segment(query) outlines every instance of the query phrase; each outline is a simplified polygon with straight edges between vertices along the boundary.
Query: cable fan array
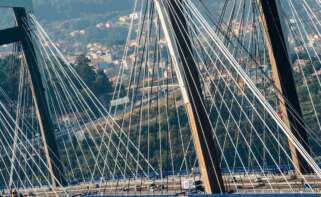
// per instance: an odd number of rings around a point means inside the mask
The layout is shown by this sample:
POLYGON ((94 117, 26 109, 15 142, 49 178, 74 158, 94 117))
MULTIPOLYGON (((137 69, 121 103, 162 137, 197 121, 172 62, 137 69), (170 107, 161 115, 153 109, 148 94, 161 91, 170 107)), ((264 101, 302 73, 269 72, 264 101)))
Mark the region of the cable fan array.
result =
MULTIPOLYGON (((316 192, 321 176, 321 171, 315 160, 320 153, 319 124, 319 77, 318 73, 320 61, 317 47, 311 40, 319 41, 319 16, 314 5, 321 6, 318 0, 304 0, 299 2, 292 0, 281 2, 289 10, 286 21, 292 37, 289 47, 295 49, 293 58, 299 62, 296 67, 295 77, 301 97, 305 120, 305 128, 310 136, 311 154, 283 121, 279 112, 280 100, 283 96, 273 83, 271 68, 263 36, 264 31, 260 24, 257 0, 225 1, 219 18, 214 18, 208 8, 209 2, 198 0, 173 1, 169 0, 136 0, 133 12, 139 13, 138 18, 132 17, 123 57, 110 107, 106 109, 79 76, 72 65, 68 63, 34 16, 30 15, 24 24, 34 48, 44 86, 51 118, 54 124, 56 139, 64 174, 69 186, 78 185, 82 182, 86 187, 97 186, 95 191, 102 194, 142 193, 145 187, 153 188, 143 193, 169 193, 186 191, 182 186, 182 180, 187 179, 198 180, 202 179, 195 151, 190 123, 192 118, 186 110, 186 101, 193 103, 184 93, 191 91, 190 83, 198 84, 199 79, 202 87, 193 93, 204 101, 200 105, 205 109, 207 117, 201 117, 195 113, 195 119, 207 118, 210 122, 210 129, 218 152, 219 165, 223 173, 224 186, 228 192, 316 192), (288 143, 293 144, 313 171, 315 175, 307 176, 300 173, 291 156, 288 143), (197 73, 192 73, 191 68, 187 68, 187 73, 197 77, 187 83, 185 74, 180 71, 184 62, 195 63, 197 73), (185 40, 187 48, 178 45, 177 32, 187 34, 189 40, 185 40), (174 24, 186 24, 186 28, 173 30, 174 24), (179 54, 184 50, 188 50, 192 57, 183 57, 179 54), (303 58, 308 58, 309 64, 305 67, 300 63, 303 58), (176 12, 178 6, 186 20, 181 19, 176 12)), ((28 68, 26 64, 20 47, 18 46, 12 64, 17 66, 18 88, 15 100, 10 99, 5 90, 0 89, 0 127, 2 132, 0 164, 0 185, 7 189, 18 188, 25 192, 41 192, 45 195, 62 193, 68 195, 68 188, 48 190, 52 185, 45 157, 44 147, 36 115, 37 112, 30 87, 28 68)))
MULTIPOLYGON (((211 122, 213 136, 221 153, 221 167, 224 172, 225 185, 231 190, 238 191, 278 191, 284 189, 291 191, 296 190, 288 175, 295 167, 289 151, 288 140, 293 143, 318 176, 314 179, 319 180, 320 169, 308 152, 294 136, 282 120, 278 111, 280 93, 274 86, 266 50, 259 21, 258 9, 255 1, 232 1, 232 7, 229 0, 224 6, 223 11, 218 23, 208 12, 203 16, 200 10, 206 10, 206 3, 199 1, 178 1, 179 7, 183 12, 186 19, 189 38, 192 44, 190 50, 197 65, 198 73, 203 88, 197 94, 206 98, 202 106, 206 109, 211 122), (263 187, 259 187, 255 179, 262 176, 266 181, 263 187), (241 21, 236 30, 232 26, 239 18, 241 21), (276 184, 273 180, 283 181, 284 184, 276 184), (240 174, 241 178, 237 182, 234 178, 240 174), (227 11, 232 8, 233 12, 227 11)), ((185 110, 182 92, 182 86, 179 82, 179 77, 175 70, 175 63, 173 55, 170 51, 170 45, 176 45, 177 39, 173 33, 170 14, 175 13, 173 2, 169 1, 137 1, 136 6, 136 12, 142 13, 138 20, 133 19, 129 36, 114 96, 116 101, 127 100, 127 102, 115 102, 111 112, 123 129, 128 131, 147 159, 152 160, 151 156, 155 150, 160 154, 158 161, 150 163, 163 174, 169 170, 180 175, 182 163, 189 168, 188 172, 192 172, 198 166, 193 149, 193 141, 188 121, 188 115, 185 110), (149 144, 145 145, 144 136, 150 137, 158 134, 157 140, 152 141, 148 140, 149 144), (157 3, 163 10, 163 16, 168 25, 161 23, 160 9, 157 10, 157 3), (174 35, 172 41, 166 38, 165 30, 174 35), (178 154, 174 151, 180 146, 178 154), (158 147, 158 151, 149 147, 158 147), (180 121, 172 122, 172 118, 180 121), (186 161, 192 161, 190 166, 186 161)), ((180 57, 175 53, 179 64, 190 57, 180 57)), ((310 185, 312 180, 302 176, 302 182, 310 185)), ((184 49, 177 46, 176 52, 184 49)), ((185 21, 176 21, 176 23, 185 23, 185 21)), ((314 191, 312 187, 308 187, 310 191, 314 191)))
MULTIPOLYGON (((282 14, 284 21, 285 30, 289 37, 289 45, 287 46, 293 66, 295 81, 303 113, 305 128, 309 137, 309 145, 311 153, 316 160, 319 160, 320 148, 319 130, 320 132, 319 115, 320 111, 319 106, 318 92, 319 80, 319 50, 317 46, 320 34, 318 24, 319 19, 318 9, 320 6, 320 1, 315 1, 282 1, 280 2, 283 9, 282 14)), ((264 30, 261 25, 260 18, 260 10, 257 1, 230 1, 226 0, 222 6, 222 12, 219 18, 214 18, 207 6, 203 1, 199 1, 199 7, 206 13, 207 19, 214 27, 219 36, 234 54, 233 55, 244 68, 246 72, 270 103, 275 110, 279 113, 280 117, 284 116, 280 109, 280 103, 282 103, 283 96, 280 90, 275 86, 275 82, 272 76, 273 73, 270 64, 264 36, 264 30)), ((289 105, 286 100, 284 105, 289 105)), ((292 110, 292 114, 297 113, 292 110)))
MULTIPOLYGON (((5 91, 1 87, 1 100, 0 104, 1 108, 1 159, 0 163, 1 169, 1 186, 2 190, 6 189, 8 193, 11 188, 19 189, 27 193, 31 193, 36 192, 39 187, 46 191, 51 185, 51 181, 49 177, 49 170, 44 156, 43 147, 35 131, 37 127, 37 123, 33 116, 33 108, 25 108, 24 106, 32 103, 33 101, 28 99, 30 93, 25 86, 29 83, 26 77, 26 67, 25 62, 21 57, 22 55, 18 48, 15 48, 15 54, 9 59, 11 59, 10 63, 17 65, 17 64, 21 65, 21 69, 16 70, 18 78, 19 87, 16 102, 12 101, 5 91)), ((54 190, 52 194, 57 194, 54 190)))
MULTIPOLYGON (((29 15, 23 26, 29 34, 32 43, 27 43, 33 46, 35 52, 34 56, 38 61, 42 82, 44 86, 50 114, 46 114, 52 119, 62 167, 61 171, 70 185, 83 183, 88 186, 105 184, 105 180, 136 179, 147 176, 147 168, 157 176, 156 172, 139 151, 139 150, 128 136, 111 117, 106 109, 89 89, 76 72, 74 67, 66 61, 61 53, 50 39, 33 15, 29 15)), ((67 189, 55 188, 52 184, 47 164, 42 136, 40 134, 39 123, 36 115, 37 111, 33 100, 28 67, 20 47, 18 46, 19 53, 13 56, 14 61, 12 66, 19 77, 19 89, 16 94, 18 98, 13 100, 6 94, 6 90, 0 89, 4 101, 2 105, 3 111, 1 121, 6 121, 2 127, 4 138, 1 149, 3 153, 1 167, 3 175, 1 181, 1 186, 6 189, 18 188, 25 192, 44 193, 44 195, 68 193, 67 189), (7 110, 11 106, 12 114, 7 110)))

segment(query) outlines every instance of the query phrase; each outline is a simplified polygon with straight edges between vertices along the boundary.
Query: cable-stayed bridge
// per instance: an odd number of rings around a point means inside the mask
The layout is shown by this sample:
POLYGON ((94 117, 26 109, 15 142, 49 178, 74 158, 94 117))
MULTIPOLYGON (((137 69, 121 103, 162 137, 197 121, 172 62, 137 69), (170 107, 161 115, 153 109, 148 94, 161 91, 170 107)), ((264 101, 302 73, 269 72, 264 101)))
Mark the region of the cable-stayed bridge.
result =
POLYGON ((317 0, 259 0, 221 1, 220 14, 212 11, 210 2, 202 0, 136 0, 133 10, 139 17, 132 17, 118 78, 114 85, 113 104, 105 107, 56 46, 33 14, 32 0, 0 0, 0 7, 12 8, 15 27, 0 30, 0 45, 13 44, 12 63, 18 86, 14 99, 7 95, 7 89, 0 89, 0 144, 0 185, 4 193, 17 193, 25 195, 48 196, 115 195, 170 195, 243 193, 266 194, 294 193, 315 194, 321 191, 320 148, 320 118, 321 107, 320 76, 321 62, 319 45, 321 41, 320 28, 320 14, 321 2, 317 0))

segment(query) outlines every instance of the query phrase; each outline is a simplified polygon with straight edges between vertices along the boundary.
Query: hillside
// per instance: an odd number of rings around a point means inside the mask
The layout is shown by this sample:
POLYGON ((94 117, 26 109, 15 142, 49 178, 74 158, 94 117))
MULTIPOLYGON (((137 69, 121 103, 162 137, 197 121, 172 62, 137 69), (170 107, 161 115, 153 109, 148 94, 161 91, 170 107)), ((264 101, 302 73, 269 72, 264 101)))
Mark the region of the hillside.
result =
MULTIPOLYGON (((34 4, 35 14, 36 17, 44 27, 53 40, 63 42, 67 48, 73 48, 73 45, 84 47, 89 43, 97 42, 106 45, 112 45, 122 43, 126 37, 129 26, 116 24, 119 17, 127 15, 131 12, 134 5, 135 0, 33 0, 34 4), (101 29, 97 28, 97 24, 109 22, 112 24, 112 28, 105 28, 101 29), (75 36, 70 36, 70 34, 75 31, 84 31, 84 34, 75 36)), ((0 27, 13 26, 8 24, 8 11, 4 9, 0 9, 2 20, 0 20, 0 27)), ((213 5, 217 5, 221 1, 217 0, 203 0, 207 5, 211 5, 209 8, 215 13, 218 9, 214 9, 213 5)), ((72 53, 74 51, 66 50, 72 53)))
POLYGON ((91 1, 85 0, 49 0, 51 1, 45 0, 34 0, 35 10, 37 16, 43 20, 51 21, 56 20, 65 20, 75 18, 83 17, 87 17, 92 15, 96 15, 109 13, 114 12, 128 12, 131 8, 134 1, 130 0, 121 0, 121 4, 118 0, 89 0, 91 1))

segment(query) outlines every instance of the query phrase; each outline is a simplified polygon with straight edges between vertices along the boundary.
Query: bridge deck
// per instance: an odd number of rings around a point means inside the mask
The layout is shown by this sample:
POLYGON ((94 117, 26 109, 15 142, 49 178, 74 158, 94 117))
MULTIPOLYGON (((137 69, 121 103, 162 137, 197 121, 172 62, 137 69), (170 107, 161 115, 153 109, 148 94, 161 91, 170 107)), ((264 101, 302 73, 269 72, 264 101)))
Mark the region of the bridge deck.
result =
MULTIPOLYGON (((145 179, 133 180, 117 180, 93 183, 82 183, 78 185, 66 187, 65 189, 57 188, 53 190, 49 188, 36 188, 28 190, 19 190, 18 192, 29 196, 33 195, 42 196, 65 196, 66 192, 71 196, 98 195, 111 195, 115 196, 134 195, 179 195, 177 194, 185 195, 191 192, 196 192, 184 188, 183 184, 184 180, 192 179, 196 181, 200 180, 200 177, 192 177, 187 176, 183 177, 168 177, 164 179, 150 180, 145 179)), ((314 192, 321 193, 321 181, 318 177, 314 176, 297 177, 291 176, 287 176, 285 181, 283 176, 270 175, 269 180, 258 179, 259 175, 254 175, 246 178, 239 175, 231 177, 227 176, 224 177, 226 188, 229 193, 235 193, 238 189, 238 193, 251 193, 255 192, 256 194, 269 193, 294 193, 292 192, 310 194, 314 192), (306 187, 307 184, 311 185, 313 190, 306 187), (288 188, 290 183, 292 189, 288 188), (307 181, 304 183, 303 178, 307 181), (270 190, 272 186, 273 190, 270 190)))

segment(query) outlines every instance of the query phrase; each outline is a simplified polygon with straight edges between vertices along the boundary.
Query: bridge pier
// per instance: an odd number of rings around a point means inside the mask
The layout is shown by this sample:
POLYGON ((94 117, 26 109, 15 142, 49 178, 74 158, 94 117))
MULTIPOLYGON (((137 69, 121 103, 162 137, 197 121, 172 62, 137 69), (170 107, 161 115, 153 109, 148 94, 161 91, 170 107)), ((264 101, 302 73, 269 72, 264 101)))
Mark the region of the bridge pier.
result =
MULTIPOLYGON (((272 72, 274 84, 278 89, 282 95, 278 95, 279 103, 279 107, 283 120, 291 130, 294 135, 309 153, 310 150, 307 132, 304 125, 302 112, 295 84, 290 57, 288 50, 288 35, 286 34, 285 23, 283 20, 280 2, 279 0, 257 0, 261 14, 260 21, 264 29, 264 33, 265 41, 272 67, 272 72)), ((289 140, 289 146, 296 173, 299 174, 308 174, 312 172, 311 168, 292 143, 289 140)))

